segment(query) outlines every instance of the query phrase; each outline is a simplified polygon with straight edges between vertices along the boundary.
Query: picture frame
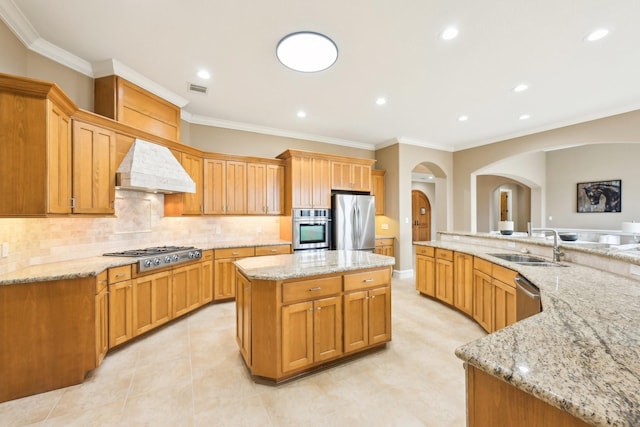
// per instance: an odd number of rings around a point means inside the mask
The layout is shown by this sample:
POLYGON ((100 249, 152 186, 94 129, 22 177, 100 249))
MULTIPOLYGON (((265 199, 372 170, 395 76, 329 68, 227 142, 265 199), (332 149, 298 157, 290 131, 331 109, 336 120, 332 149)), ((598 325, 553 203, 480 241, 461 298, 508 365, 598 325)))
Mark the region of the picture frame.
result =
POLYGON ((621 179, 615 180, 597 181, 577 183, 577 213, 593 213, 622 212, 621 198, 622 194, 621 189, 621 179))

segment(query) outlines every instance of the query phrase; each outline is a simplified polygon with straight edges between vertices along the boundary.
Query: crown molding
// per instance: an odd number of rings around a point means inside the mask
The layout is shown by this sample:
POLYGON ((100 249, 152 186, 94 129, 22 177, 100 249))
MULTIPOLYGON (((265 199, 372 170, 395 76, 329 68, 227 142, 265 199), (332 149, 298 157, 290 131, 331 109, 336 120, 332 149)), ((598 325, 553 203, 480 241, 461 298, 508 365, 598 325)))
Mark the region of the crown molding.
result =
POLYGON ((375 151, 376 147, 372 144, 358 142, 329 137, 298 132, 244 123, 212 118, 193 114, 183 111, 181 118, 189 123, 194 124, 216 127, 238 130, 263 134, 285 137, 325 143, 367 150, 371 151, 375 151))
POLYGON ((435 144, 404 137, 397 138, 397 142, 403 144, 417 146, 443 151, 451 152, 456 151, 452 147, 443 145, 435 144))

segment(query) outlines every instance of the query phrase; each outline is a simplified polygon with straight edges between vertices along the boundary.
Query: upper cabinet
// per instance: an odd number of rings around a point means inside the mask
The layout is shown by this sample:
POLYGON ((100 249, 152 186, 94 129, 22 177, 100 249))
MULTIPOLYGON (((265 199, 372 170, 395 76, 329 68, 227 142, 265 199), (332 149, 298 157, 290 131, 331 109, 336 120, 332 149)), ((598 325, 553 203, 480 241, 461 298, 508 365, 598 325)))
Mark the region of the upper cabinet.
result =
POLYGON ((341 190, 371 192, 371 165, 374 161, 363 163, 359 163, 348 161, 331 161, 331 189, 336 190, 341 190))
POLYGON ((383 170, 371 169, 372 183, 372 187, 371 194, 375 196, 375 202, 376 206, 375 215, 384 215, 384 205, 385 175, 385 171, 383 170))
POLYGON ((246 214, 247 180, 247 163, 243 161, 233 160, 226 160, 223 158, 206 158, 204 162, 204 214, 224 214, 235 215, 246 214))
POLYGON ((71 122, 70 117, 78 108, 55 84, 31 79, 0 74, 0 173, 3 178, 0 182, 0 216, 32 216, 52 214, 66 214, 71 212, 71 122))
POLYGON ((118 76, 113 75, 95 79, 94 84, 94 109, 96 113, 107 117, 157 136, 174 141, 180 141, 180 108, 118 76))
POLYGON ((284 165, 258 162, 247 162, 247 214, 270 215, 281 215, 284 210, 284 165))
POLYGON ((173 154, 196 184, 196 193, 178 193, 165 195, 165 216, 194 215, 201 215, 203 212, 203 195, 204 191, 203 176, 203 160, 199 155, 172 150, 173 154))

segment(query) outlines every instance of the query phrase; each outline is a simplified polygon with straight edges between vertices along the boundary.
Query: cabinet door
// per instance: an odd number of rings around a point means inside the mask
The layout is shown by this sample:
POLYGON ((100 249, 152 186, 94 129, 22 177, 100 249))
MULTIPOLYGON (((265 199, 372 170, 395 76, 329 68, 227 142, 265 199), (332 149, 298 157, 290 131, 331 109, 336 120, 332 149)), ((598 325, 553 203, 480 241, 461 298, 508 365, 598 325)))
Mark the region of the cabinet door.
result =
POLYGON ((493 297, 493 331, 497 330, 512 324, 516 322, 516 301, 515 288, 498 280, 493 279, 494 290, 493 297))
POLYGON ((162 324, 167 322, 172 318, 171 303, 171 271, 165 271, 136 278, 133 282, 133 330, 134 336, 144 333, 162 324))
POLYGON ((132 280, 125 281, 109 285, 109 348, 112 348, 127 341, 133 337, 133 333, 132 312, 133 308, 132 297, 132 280))
POLYGON ((492 283, 492 277, 476 269, 474 269, 473 308, 473 319, 488 332, 493 332, 493 291, 494 287, 492 283))
POLYGON ((210 303, 213 299, 214 273, 213 274, 214 269, 213 256, 212 254, 208 255, 205 253, 211 251, 207 251, 203 254, 202 271, 202 304, 210 303))
POLYGON ((47 158, 48 178, 48 194, 47 213, 71 213, 72 181, 72 132, 71 119, 60 109, 52 103, 49 103, 48 150, 47 158))
POLYGON ((313 161, 311 158, 303 157, 293 157, 291 160, 291 176, 292 206, 294 208, 313 208, 313 161))
POLYGON ((436 298, 442 301, 452 305, 454 300, 453 289, 453 264, 450 260, 436 258, 436 271, 435 275, 436 279, 436 298))
POLYGON ((309 301, 285 306, 282 307, 282 371, 286 372, 305 367, 313 363, 313 303, 309 301))
POLYGON ((226 168, 224 160, 210 159, 204 159, 204 214, 224 214, 226 207, 226 168))
POLYGON ((337 190, 352 190, 351 171, 351 163, 332 161, 331 164, 331 188, 337 190))
POLYGON ((108 334, 109 328, 108 321, 109 323, 108 310, 108 287, 104 287, 95 297, 95 316, 96 338, 96 368, 100 365, 108 350, 109 346, 109 338, 108 334))
POLYGON ((338 296, 313 301, 313 316, 314 338, 313 348, 314 358, 314 362, 324 361, 338 356, 343 353, 342 327, 342 298, 338 296))
POLYGON ((371 169, 370 165, 356 164, 355 163, 351 165, 351 188, 355 191, 371 192, 371 169))
POLYGON ((103 214, 114 214, 115 186, 115 143, 116 139, 115 132, 74 120, 73 129, 73 183, 74 213, 103 214))
POLYGON ((203 161, 200 157, 182 152, 181 163, 189 175, 194 180, 196 187, 196 193, 183 193, 183 201, 184 205, 183 210, 183 214, 188 215, 198 215, 202 214, 203 210, 203 161))
POLYGON ((376 211, 376 215, 384 215, 384 181, 385 171, 377 170, 372 170, 372 185, 371 194, 375 196, 376 211))
POLYGON ((265 214, 267 210, 266 201, 266 183, 267 165, 259 163, 247 163, 247 214, 265 214))
POLYGON ((391 292, 389 287, 384 287, 371 290, 368 294, 369 333, 368 344, 371 345, 389 341, 391 340, 391 292))
POLYGON ((247 186, 246 168, 247 166, 246 162, 230 161, 226 161, 226 214, 247 214, 246 202, 247 186))
POLYGON ((344 349, 345 353, 361 349, 368 345, 369 333, 369 325, 368 318, 369 316, 368 291, 351 292, 344 295, 344 349))
POLYGON ((468 315, 473 315, 473 255, 456 252, 454 256, 454 306, 468 315))
POLYGON ((331 184, 330 165, 330 161, 326 159, 313 159, 312 163, 313 165, 313 180, 312 187, 313 195, 312 199, 314 208, 331 208, 331 184))
POLYGON ((419 292, 430 296, 435 297, 435 258, 421 255, 416 255, 416 288, 419 292))
POLYGON ((271 215, 282 215, 284 211, 284 167, 279 165, 267 165, 266 170, 265 196, 266 202, 266 214, 271 215))
POLYGON ((202 282, 202 263, 197 263, 177 268, 173 270, 173 289, 172 293, 173 301, 173 316, 177 317, 187 313, 200 306, 202 282))
POLYGON ((214 272, 215 276, 214 285, 214 300, 221 300, 233 298, 235 297, 235 292, 236 268, 234 264, 235 258, 228 259, 215 259, 214 272))
POLYGON ((241 353, 247 365, 251 367, 251 283, 247 278, 239 273, 236 279, 237 286, 236 297, 236 337, 241 353))

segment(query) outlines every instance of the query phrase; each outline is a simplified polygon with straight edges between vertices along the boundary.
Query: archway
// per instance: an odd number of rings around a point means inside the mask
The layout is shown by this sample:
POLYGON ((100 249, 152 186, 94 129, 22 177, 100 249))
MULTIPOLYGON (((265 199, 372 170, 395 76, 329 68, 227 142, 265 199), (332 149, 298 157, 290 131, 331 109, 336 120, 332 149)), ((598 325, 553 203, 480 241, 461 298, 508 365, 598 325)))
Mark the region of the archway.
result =
POLYGON ((412 190, 412 242, 421 241, 431 241, 431 205, 426 195, 422 191, 416 190, 412 190))

